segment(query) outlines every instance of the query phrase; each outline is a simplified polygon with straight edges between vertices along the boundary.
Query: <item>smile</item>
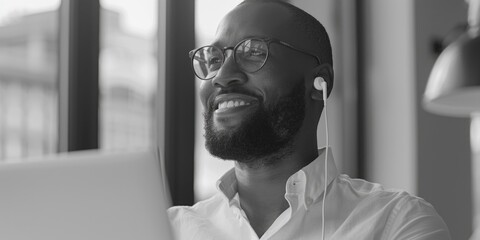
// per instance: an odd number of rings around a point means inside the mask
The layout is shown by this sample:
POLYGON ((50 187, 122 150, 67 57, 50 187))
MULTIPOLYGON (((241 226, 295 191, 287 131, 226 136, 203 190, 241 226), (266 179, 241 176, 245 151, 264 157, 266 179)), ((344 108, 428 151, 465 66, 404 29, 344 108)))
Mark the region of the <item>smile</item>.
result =
POLYGON ((216 112, 220 112, 229 111, 233 110, 238 109, 246 108, 251 106, 258 102, 258 100, 254 97, 242 94, 231 93, 229 94, 222 94, 217 96, 214 101, 214 105, 213 105, 216 112))
POLYGON ((230 100, 228 101, 224 101, 219 103, 218 105, 218 109, 224 109, 233 108, 241 106, 250 105, 250 103, 242 100, 230 100))
POLYGON ((243 121, 249 118, 258 109, 259 105, 259 100, 255 97, 249 95, 234 93, 228 93, 226 94, 221 94, 215 97, 213 104, 213 127, 218 130, 223 130, 235 128, 241 126, 243 121))

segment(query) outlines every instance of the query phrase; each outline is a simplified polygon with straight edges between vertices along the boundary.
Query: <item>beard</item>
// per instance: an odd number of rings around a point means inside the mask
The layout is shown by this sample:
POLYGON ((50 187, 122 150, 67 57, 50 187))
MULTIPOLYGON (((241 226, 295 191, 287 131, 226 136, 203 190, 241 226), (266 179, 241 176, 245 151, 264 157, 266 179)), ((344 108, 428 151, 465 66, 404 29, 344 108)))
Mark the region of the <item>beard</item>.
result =
POLYGON ((261 100, 257 110, 243 121, 240 126, 234 129, 222 130, 216 130, 213 121, 213 114, 214 110, 212 102, 204 113, 206 148, 212 155, 227 160, 233 160, 253 166, 262 166, 274 164, 275 160, 290 154, 293 150, 293 139, 301 127, 305 116, 305 87, 301 81, 292 91, 289 95, 281 98, 274 106, 267 108, 261 100))

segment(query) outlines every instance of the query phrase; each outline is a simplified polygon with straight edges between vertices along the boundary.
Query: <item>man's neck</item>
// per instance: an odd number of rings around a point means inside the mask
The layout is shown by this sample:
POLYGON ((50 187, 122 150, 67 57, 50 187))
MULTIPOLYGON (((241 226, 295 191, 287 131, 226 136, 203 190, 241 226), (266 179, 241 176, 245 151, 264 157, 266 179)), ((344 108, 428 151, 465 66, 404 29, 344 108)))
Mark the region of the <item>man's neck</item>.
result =
POLYGON ((238 190, 241 206, 248 218, 252 227, 256 232, 258 236, 262 236, 280 214, 287 209, 289 205, 284 196, 286 183, 289 177, 313 160, 316 156, 316 152, 305 156, 301 155, 292 154, 279 159, 275 164, 252 167, 252 165, 243 164, 237 162, 235 166, 235 172, 238 184, 238 190))

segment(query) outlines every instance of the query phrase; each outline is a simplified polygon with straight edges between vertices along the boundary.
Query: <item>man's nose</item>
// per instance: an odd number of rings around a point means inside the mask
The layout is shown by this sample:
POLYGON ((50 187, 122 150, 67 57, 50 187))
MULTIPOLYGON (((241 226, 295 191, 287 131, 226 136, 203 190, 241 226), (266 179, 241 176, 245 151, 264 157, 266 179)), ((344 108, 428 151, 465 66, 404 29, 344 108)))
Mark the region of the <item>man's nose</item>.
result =
POLYGON ((212 83, 214 87, 222 88, 226 88, 230 87, 234 85, 239 85, 244 83, 247 81, 247 77, 243 71, 239 67, 237 63, 235 62, 233 54, 230 54, 226 56, 224 63, 219 70, 214 78, 213 77, 212 83))

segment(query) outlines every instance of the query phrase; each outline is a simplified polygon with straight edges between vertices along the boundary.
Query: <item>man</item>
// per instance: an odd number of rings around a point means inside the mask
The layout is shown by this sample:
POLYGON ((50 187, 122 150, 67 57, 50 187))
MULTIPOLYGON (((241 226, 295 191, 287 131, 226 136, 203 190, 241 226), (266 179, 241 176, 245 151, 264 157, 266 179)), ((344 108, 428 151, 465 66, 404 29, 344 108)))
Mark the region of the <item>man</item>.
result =
POLYGON ((174 207, 169 210, 169 215, 178 239, 320 239, 324 231, 326 239, 408 239, 437 240, 450 239, 446 226, 430 204, 421 199, 402 192, 383 189, 380 185, 338 174, 332 156, 328 156, 328 166, 325 172, 324 165, 326 149, 317 150, 316 128, 323 109, 323 94, 329 94, 333 85, 333 75, 331 49, 328 36, 321 24, 305 12, 289 4, 272 0, 247 0, 239 5, 226 16, 219 25, 214 42, 210 45, 194 50, 190 54, 196 76, 202 80, 200 97, 204 107, 206 147, 211 154, 221 158, 235 161, 235 167, 224 175, 218 182, 219 192, 214 196, 191 207, 174 207), (328 87, 323 90, 314 87, 314 80, 317 76, 323 78, 328 87), (322 208, 324 192, 325 173, 327 174, 326 206, 322 208))

